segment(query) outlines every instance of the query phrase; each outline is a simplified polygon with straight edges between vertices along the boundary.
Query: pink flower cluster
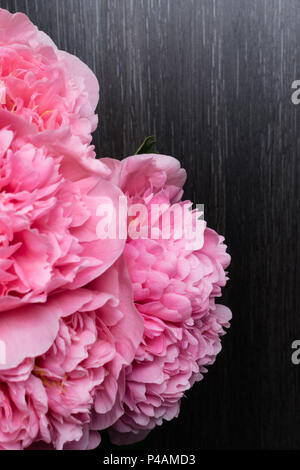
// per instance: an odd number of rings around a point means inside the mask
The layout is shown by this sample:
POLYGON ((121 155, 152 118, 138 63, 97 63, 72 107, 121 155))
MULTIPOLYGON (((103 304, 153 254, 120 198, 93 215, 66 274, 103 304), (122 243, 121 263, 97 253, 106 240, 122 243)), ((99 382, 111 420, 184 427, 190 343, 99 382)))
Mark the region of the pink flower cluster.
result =
MULTIPOLYGON (((201 222, 197 246, 187 249, 185 237, 176 238, 176 224, 173 220, 169 239, 145 237, 136 239, 98 238, 97 227, 99 220, 98 209, 109 198, 117 212, 120 197, 125 197, 129 206, 141 202, 150 213, 152 204, 163 203, 166 213, 188 202, 181 200, 186 176, 178 161, 171 157, 154 154, 132 156, 122 161, 111 159, 96 160, 90 134, 98 124, 94 112, 98 99, 98 82, 92 72, 75 57, 61 51, 23 15, 0 10, 0 345, 0 424, 0 450, 47 449, 92 449, 100 443, 99 430, 108 429, 115 443, 133 442, 142 438, 157 425, 178 415, 181 399, 189 388, 202 377, 207 365, 212 364, 221 348, 220 338, 231 317, 230 309, 215 302, 227 280, 226 269, 230 261, 222 237, 201 222)), ((130 224, 126 213, 118 213, 118 223, 130 224)), ((163 214, 151 221, 159 233, 163 214)), ((190 224, 194 226, 199 215, 193 210, 190 224)))

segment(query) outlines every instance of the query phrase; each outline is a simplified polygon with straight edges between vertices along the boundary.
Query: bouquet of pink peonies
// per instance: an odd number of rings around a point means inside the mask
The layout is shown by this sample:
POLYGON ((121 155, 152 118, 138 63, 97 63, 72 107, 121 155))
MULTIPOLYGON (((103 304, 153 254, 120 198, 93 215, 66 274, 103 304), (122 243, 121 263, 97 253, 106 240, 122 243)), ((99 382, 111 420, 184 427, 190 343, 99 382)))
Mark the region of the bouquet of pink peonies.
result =
POLYGON ((93 449, 100 443, 99 431, 108 429, 112 441, 118 444, 134 442, 144 438, 154 427, 177 416, 184 393, 203 377, 207 365, 212 364, 221 348, 220 338, 232 315, 228 308, 215 302, 227 280, 225 271, 230 261, 222 237, 206 226, 199 209, 191 210, 192 202, 182 200, 182 189, 186 176, 178 161, 171 157, 147 152, 146 144, 133 156, 120 161, 115 159, 96 159, 90 136, 97 126, 97 118, 94 112, 98 99, 98 82, 92 72, 77 58, 61 51, 23 15, 0 10, 0 346, 0 450, 45 449, 93 449))

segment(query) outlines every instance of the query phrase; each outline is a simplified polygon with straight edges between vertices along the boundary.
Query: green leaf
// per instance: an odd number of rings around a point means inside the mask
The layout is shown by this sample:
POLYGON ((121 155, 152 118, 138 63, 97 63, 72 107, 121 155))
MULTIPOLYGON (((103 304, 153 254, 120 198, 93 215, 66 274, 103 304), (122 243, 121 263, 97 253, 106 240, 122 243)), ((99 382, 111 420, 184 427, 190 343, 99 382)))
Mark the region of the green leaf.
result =
POLYGON ((156 149, 156 145, 157 141, 156 141, 154 136, 148 136, 143 142, 137 150, 135 154, 136 155, 141 154, 154 153, 158 153, 156 149))

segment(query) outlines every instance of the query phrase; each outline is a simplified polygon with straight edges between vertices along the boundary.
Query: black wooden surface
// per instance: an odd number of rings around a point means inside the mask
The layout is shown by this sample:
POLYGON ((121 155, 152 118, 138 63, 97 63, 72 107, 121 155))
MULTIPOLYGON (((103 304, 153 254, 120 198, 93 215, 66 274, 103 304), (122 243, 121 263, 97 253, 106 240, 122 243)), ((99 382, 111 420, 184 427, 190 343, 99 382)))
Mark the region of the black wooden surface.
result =
POLYGON ((291 103, 291 83, 300 77, 300 1, 290 0, 0 0, 0 6, 13 11, 25 11, 39 28, 47 32, 59 47, 77 55, 93 69, 100 81, 101 95, 99 108, 100 124, 94 138, 98 155, 122 157, 133 153, 146 135, 156 134, 161 152, 178 156, 187 169, 189 177, 185 195, 198 203, 204 203, 208 223, 226 236, 232 258, 230 273, 231 280, 224 296, 233 313, 232 327, 223 342, 224 349, 203 381, 187 394, 178 419, 152 432, 141 448, 162 451, 176 449, 181 452, 204 449, 251 448, 300 449, 300 366, 291 365, 291 342, 300 337, 299 266, 299 244, 300 108, 291 103))

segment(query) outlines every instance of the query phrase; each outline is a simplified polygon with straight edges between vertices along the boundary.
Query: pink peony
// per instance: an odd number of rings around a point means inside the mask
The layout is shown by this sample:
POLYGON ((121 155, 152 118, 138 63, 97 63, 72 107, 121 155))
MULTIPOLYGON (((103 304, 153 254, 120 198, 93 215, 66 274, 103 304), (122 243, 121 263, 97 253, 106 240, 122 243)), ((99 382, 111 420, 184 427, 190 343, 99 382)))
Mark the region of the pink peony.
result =
POLYGON ((30 448, 57 449, 87 449, 96 447, 100 441, 100 436, 91 429, 103 429, 116 421, 122 413, 122 409, 117 400, 119 385, 123 378, 125 366, 131 365, 136 349, 142 337, 142 322, 134 306, 130 284, 124 263, 120 259, 103 275, 89 284, 87 288, 77 290, 73 293, 53 295, 53 302, 63 306, 64 317, 60 318, 58 332, 51 347, 43 354, 35 358, 25 359, 18 367, 0 372, 0 389, 1 393, 0 408, 0 449, 23 449, 33 444, 30 448))
POLYGON ((98 101, 99 89, 98 82, 91 70, 76 57, 58 49, 49 37, 44 33, 39 31, 23 13, 12 14, 0 8, 0 108, 8 110, 23 117, 31 123, 35 124, 40 131, 65 127, 71 127, 72 134, 80 136, 83 142, 91 142, 91 133, 97 127, 97 118, 94 111, 98 101))
POLYGON ((92 150, 66 129, 38 132, 35 126, 6 110, 0 110, 0 278, 1 282, 0 303, 0 340, 6 344, 6 361, 0 363, 0 449, 23 449, 41 443, 42 448, 69 449, 89 449, 100 443, 96 431, 114 423, 122 415, 121 395, 125 367, 131 364, 142 337, 142 322, 134 306, 131 285, 121 257, 126 240, 100 240, 97 234, 97 209, 108 196, 116 208, 122 191, 106 180, 110 171, 103 163, 94 159, 92 150))
POLYGON ((88 144, 97 121, 94 112, 98 97, 98 82, 89 69, 76 58, 58 50, 47 36, 39 32, 23 14, 12 15, 0 9, 0 50, 1 66, 0 89, 0 338, 1 344, 0 367, 0 450, 33 448, 52 449, 89 449, 98 446, 100 438, 96 431, 114 423, 123 413, 122 402, 125 380, 125 366, 130 366, 142 337, 142 320, 134 306, 132 290, 122 255, 125 243, 122 239, 98 239, 97 224, 101 220, 96 211, 108 197, 116 209, 122 192, 108 180, 110 169, 96 159, 92 148, 88 144), (3 361, 3 345, 5 345, 5 357, 3 361))
POLYGON ((69 303, 76 302, 76 290, 97 278, 110 267, 123 251, 124 240, 99 240, 96 231, 98 219, 96 212, 104 197, 109 196, 116 206, 121 191, 102 177, 109 171, 101 162, 90 158, 88 148, 80 143, 79 138, 69 136, 68 130, 37 132, 35 127, 9 112, 2 110, 0 114, 0 283, 0 340, 7 344, 5 368, 15 367, 27 357, 34 357, 47 351, 58 332, 59 318, 65 313, 63 308, 53 301, 52 294, 64 291, 70 292, 69 303))
MULTIPOLYGON (((135 304, 144 322, 144 335, 133 362, 126 370, 126 390, 123 404, 125 412, 111 429, 112 440, 116 443, 129 443, 142 439, 154 426, 162 424, 163 419, 169 420, 178 415, 181 399, 194 382, 200 380, 206 370, 206 366, 213 363, 221 348, 220 336, 224 334, 224 327, 228 327, 231 313, 227 307, 215 304, 215 297, 221 295, 221 287, 225 285, 227 279, 225 270, 231 260, 221 237, 207 227, 203 220, 198 229, 202 232, 198 244, 192 249, 187 249, 185 237, 176 240, 174 221, 171 225, 171 235, 169 239, 150 239, 148 234, 146 238, 128 239, 125 250, 125 256, 129 273, 133 287, 135 304)), ((154 155, 130 157, 121 162, 105 160, 106 164, 113 170, 112 180, 119 185, 127 197, 130 205, 138 202, 146 205, 149 214, 153 203, 165 203, 165 213, 185 203, 178 202, 182 193, 181 189, 185 179, 185 175, 178 162, 170 157, 154 155)), ((190 218, 191 227, 195 225, 198 212, 194 211, 190 218)), ((150 221, 161 231, 161 218, 150 221)))
POLYGON ((131 442, 141 439, 154 427, 178 415, 181 399, 194 382, 201 379, 208 364, 212 364, 221 348, 220 338, 231 317, 229 309, 215 302, 227 280, 225 269, 231 261, 222 238, 198 219, 198 211, 189 211, 182 236, 177 237, 180 224, 173 215, 191 205, 190 201, 181 201, 186 174, 177 160, 167 156, 147 155, 130 157, 121 162, 113 159, 96 160, 91 142, 91 132, 96 128, 97 118, 94 113, 99 93, 97 80, 88 67, 75 57, 57 49, 49 37, 38 30, 25 15, 0 10, 0 450, 43 449, 93 449, 100 443, 99 430, 109 428, 115 443, 131 442), (98 223, 107 221, 102 211, 108 200, 114 209, 116 233, 127 224, 130 230, 139 227, 140 237, 100 239, 98 223), (141 203, 146 210, 141 217, 120 211, 119 202, 125 195, 130 209, 141 203), (165 217, 169 218, 169 237, 161 238, 165 217), (152 210, 156 204, 163 204, 163 214, 153 214, 152 210), (194 234, 192 244, 185 227, 194 234))

